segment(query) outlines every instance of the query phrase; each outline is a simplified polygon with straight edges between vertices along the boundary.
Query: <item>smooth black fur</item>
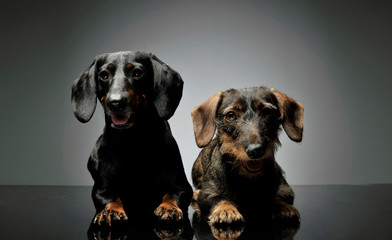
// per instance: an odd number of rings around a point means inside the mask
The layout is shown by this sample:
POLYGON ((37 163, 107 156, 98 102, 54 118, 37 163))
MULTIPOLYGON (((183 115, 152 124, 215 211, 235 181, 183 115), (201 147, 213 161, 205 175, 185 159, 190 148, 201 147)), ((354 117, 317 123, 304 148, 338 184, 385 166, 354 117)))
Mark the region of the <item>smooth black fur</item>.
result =
MULTIPOLYGON (((72 105, 75 116, 82 122, 88 122, 94 113, 97 99, 101 102, 105 112, 105 127, 103 133, 98 139, 88 161, 88 168, 95 182, 93 187, 92 196, 96 211, 99 224, 106 221, 110 225, 107 215, 114 212, 102 213, 108 203, 115 202, 119 197, 128 218, 137 219, 149 219, 160 204, 166 194, 175 201, 186 215, 191 198, 192 190, 186 178, 179 150, 176 142, 172 135, 167 121, 174 113, 182 96, 183 82, 179 74, 153 55, 148 53, 136 51, 101 54, 96 57, 94 61, 72 85, 72 105)), ((161 218, 164 214, 165 220, 175 219, 180 220, 180 215, 177 211, 166 215, 164 209, 155 213, 161 218)), ((112 221, 123 221, 127 218, 118 212, 119 217, 112 221)))
POLYGON ((291 140, 302 141, 302 120, 303 108, 301 104, 273 89, 261 88, 233 89, 218 93, 192 111, 196 140, 199 147, 204 147, 193 166, 192 173, 193 182, 196 189, 193 200, 193 206, 203 217, 208 217, 211 224, 222 222, 232 222, 244 220, 241 215, 247 216, 264 213, 275 218, 292 218, 299 219, 299 215, 296 209, 292 206, 294 198, 294 192, 285 180, 283 171, 275 160, 274 154, 280 143, 278 137, 282 123, 291 140), (213 216, 213 211, 223 200, 230 203, 234 208, 222 208, 221 216, 213 216), (216 137, 212 140, 215 130, 217 129, 216 137), (230 213, 234 209, 239 211, 235 213, 230 213), (249 167, 249 161, 255 164, 249 167))

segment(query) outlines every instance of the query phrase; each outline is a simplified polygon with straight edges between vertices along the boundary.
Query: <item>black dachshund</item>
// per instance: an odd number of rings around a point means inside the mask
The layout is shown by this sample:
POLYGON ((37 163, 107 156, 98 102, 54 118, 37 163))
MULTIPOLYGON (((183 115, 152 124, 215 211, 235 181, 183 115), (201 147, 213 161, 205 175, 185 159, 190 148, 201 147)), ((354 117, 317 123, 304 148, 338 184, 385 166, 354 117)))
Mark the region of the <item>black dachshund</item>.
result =
POLYGON ((210 225, 224 223, 245 222, 244 216, 265 214, 267 211, 271 219, 292 219, 298 222, 300 217, 297 209, 293 206, 294 192, 285 180, 282 169, 277 163, 274 156, 277 147, 280 143, 278 137, 281 125, 291 140, 298 142, 302 141, 303 123, 303 106, 299 103, 276 90, 261 87, 237 90, 233 89, 225 92, 219 92, 197 107, 192 112, 192 116, 196 141, 199 147, 204 147, 193 166, 192 177, 196 190, 193 196, 192 205, 200 215, 208 219, 210 225), (217 128, 217 137, 212 139, 217 128))
POLYGON ((153 55, 148 53, 137 51, 120 52, 98 55, 92 63, 72 85, 72 103, 73 111, 77 119, 84 123, 90 120, 96 107, 97 98, 102 105, 105 113, 105 126, 104 131, 97 141, 88 161, 88 168, 95 182, 92 192, 92 197, 96 210, 96 214, 93 223, 100 225, 113 225, 126 222, 130 219, 154 219, 154 214, 161 220, 172 220, 176 222, 182 219, 187 212, 192 194, 192 189, 186 178, 179 150, 176 142, 172 135, 167 121, 174 113, 182 96, 183 82, 179 74, 153 55))

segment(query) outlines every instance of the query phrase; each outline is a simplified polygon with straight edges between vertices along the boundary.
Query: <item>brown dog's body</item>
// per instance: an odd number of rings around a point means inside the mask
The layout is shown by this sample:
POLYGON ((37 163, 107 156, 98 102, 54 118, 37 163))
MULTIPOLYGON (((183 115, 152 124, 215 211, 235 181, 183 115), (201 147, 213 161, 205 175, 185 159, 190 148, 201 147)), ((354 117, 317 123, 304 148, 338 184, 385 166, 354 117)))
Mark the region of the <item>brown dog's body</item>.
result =
POLYGON ((257 213, 270 211, 272 218, 279 219, 294 219, 299 220, 299 213, 293 205, 294 193, 285 180, 282 169, 275 160, 274 154, 280 143, 278 137, 281 125, 292 140, 298 142, 302 141, 303 120, 303 106, 299 103, 274 89, 260 87, 237 90, 232 89, 225 92, 220 92, 210 98, 192 111, 192 117, 197 145, 204 148, 199 155, 192 169, 192 177, 196 190, 194 194, 192 206, 203 216, 207 216, 211 224, 227 222, 245 221, 243 217, 257 213), (212 139, 217 128, 217 136, 212 139))

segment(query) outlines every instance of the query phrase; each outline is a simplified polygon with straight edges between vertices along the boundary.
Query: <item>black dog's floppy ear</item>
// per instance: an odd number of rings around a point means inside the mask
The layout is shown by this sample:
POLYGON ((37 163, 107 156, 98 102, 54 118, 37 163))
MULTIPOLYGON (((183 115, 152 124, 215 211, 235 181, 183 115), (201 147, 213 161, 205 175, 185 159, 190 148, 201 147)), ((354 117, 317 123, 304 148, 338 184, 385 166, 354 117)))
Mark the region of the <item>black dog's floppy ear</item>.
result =
POLYGON ((280 92, 273 88, 270 89, 274 94, 278 100, 280 113, 283 121, 282 125, 285 131, 291 140, 298 142, 302 142, 303 128, 303 120, 304 108, 302 104, 287 96, 287 95, 280 92))
POLYGON ((96 90, 95 71, 96 61, 94 61, 81 75, 78 79, 75 80, 72 86, 72 93, 71 100, 73 111, 75 116, 79 121, 84 123, 90 120, 95 110, 96 106, 96 102, 97 94, 96 90))
POLYGON ((151 58, 154 74, 154 88, 155 94, 154 105, 156 109, 159 116, 165 120, 168 120, 173 115, 175 111, 178 106, 182 96, 183 86, 183 81, 181 77, 178 73, 163 62, 154 55, 151 54, 151 58))
POLYGON ((191 114, 193 123, 193 127, 197 146, 201 148, 206 146, 209 144, 213 137, 216 129, 215 120, 217 108, 223 92, 218 92, 203 103, 198 106, 192 110, 191 114))

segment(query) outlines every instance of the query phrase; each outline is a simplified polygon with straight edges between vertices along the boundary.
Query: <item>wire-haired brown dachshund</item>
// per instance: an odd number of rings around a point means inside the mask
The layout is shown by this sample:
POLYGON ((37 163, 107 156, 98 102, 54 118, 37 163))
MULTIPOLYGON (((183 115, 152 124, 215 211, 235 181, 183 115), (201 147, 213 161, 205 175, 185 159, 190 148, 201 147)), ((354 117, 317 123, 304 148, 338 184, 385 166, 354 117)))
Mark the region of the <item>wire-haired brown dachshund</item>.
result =
POLYGON ((302 141, 303 123, 303 106, 291 98, 276 90, 263 87, 257 87, 238 90, 234 89, 218 93, 207 100, 192 111, 192 117, 196 142, 200 149, 204 147, 194 164, 192 171, 192 179, 196 189, 192 201, 192 205, 202 216, 206 216, 211 225, 218 223, 228 223, 245 221, 246 216, 261 212, 271 214, 272 219, 294 219, 299 220, 299 213, 293 205, 294 193, 285 180, 282 169, 275 160, 274 154, 280 143, 278 137, 282 125, 291 140, 298 142, 302 141), (217 128, 216 138, 212 139, 217 128))
POLYGON ((88 161, 88 168, 94 180, 92 196, 96 210, 96 214, 93 223, 100 225, 110 225, 126 222, 128 218, 137 220, 142 219, 150 219, 154 213, 160 220, 181 220, 187 211, 192 195, 192 189, 186 178, 179 150, 176 142, 172 135, 167 121, 174 113, 182 96, 183 82, 179 74, 152 54, 138 51, 131 51, 102 54, 97 56, 93 62, 72 85, 72 103, 73 111, 77 119, 83 122, 89 121, 93 114, 98 99, 103 107, 105 114, 105 127, 103 133, 98 139, 88 161))

